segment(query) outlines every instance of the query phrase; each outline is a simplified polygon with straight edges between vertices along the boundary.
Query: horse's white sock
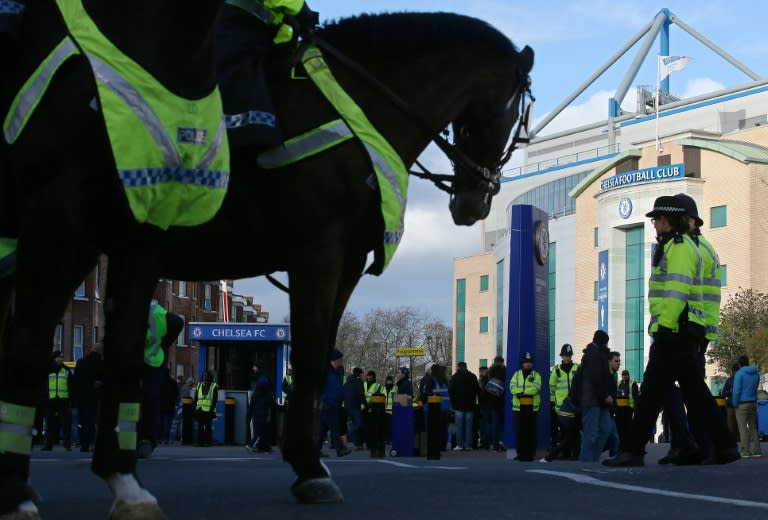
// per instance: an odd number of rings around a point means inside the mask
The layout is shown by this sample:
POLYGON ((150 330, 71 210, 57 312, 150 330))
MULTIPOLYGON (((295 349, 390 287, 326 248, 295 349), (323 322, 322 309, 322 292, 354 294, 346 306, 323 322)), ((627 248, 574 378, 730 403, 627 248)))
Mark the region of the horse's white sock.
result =
POLYGON ((107 483, 112 492, 116 502, 123 502, 127 504, 133 504, 150 502, 157 503, 156 499, 146 490, 142 488, 132 474, 114 474, 107 478, 107 483))
POLYGON ((32 500, 28 500, 21 503, 17 508, 16 512, 23 513, 35 513, 39 512, 37 506, 32 500))

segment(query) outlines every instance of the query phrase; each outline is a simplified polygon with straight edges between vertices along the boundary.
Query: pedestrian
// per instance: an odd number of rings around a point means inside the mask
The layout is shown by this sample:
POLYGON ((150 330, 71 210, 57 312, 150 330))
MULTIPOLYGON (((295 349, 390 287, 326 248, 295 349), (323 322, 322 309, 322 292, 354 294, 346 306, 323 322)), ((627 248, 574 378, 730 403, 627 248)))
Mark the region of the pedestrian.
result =
POLYGON ((632 418, 635 406, 639 393, 639 389, 637 383, 631 379, 629 371, 625 369, 622 371, 617 390, 616 409, 615 420, 620 441, 620 451, 625 451, 627 441, 632 422, 632 418))
POLYGON ((540 392, 542 384, 542 379, 539 373, 533 370, 533 359, 531 353, 525 351, 520 359, 521 368, 512 375, 509 386, 512 397, 512 408, 516 415, 517 453, 515 460, 523 462, 533 462, 536 452, 536 415, 540 407, 540 392))
POLYGON ((413 386, 409 376, 410 376, 410 370, 406 367, 400 367, 397 374, 397 379, 396 383, 398 395, 406 395, 413 396, 413 386))
POLYGON ((491 446, 490 439, 490 426, 491 422, 490 397, 485 388, 488 382, 488 367, 484 365, 479 367, 478 379, 479 385, 478 404, 477 408, 479 417, 479 430, 478 434, 479 442, 479 448, 489 450, 491 446))
POLYGON ((458 451, 472 451, 473 419, 477 397, 479 393, 479 384, 476 375, 467 369, 466 361, 457 363, 457 370, 453 375, 448 385, 448 390, 451 406, 454 412, 457 445, 454 449, 458 451))
POLYGON ((579 365, 573 362, 573 349, 571 345, 567 343, 562 345, 560 352, 561 362, 552 369, 549 380, 551 424, 551 436, 550 443, 552 447, 556 446, 561 438, 561 432, 559 426, 559 421, 557 412, 562 403, 569 394, 574 376, 578 369, 579 365))
POLYGON ((489 403, 489 408, 491 413, 490 422, 490 437, 489 441, 491 448, 499 452, 506 452, 506 448, 503 442, 504 416, 506 383, 506 368, 503 356, 496 356, 493 363, 488 372, 488 382, 484 387, 488 395, 489 403))
POLYGON ((737 423, 735 414, 735 410, 733 406, 732 399, 733 386, 735 375, 740 368, 739 363, 732 364, 731 375, 726 380, 721 390, 720 397, 725 399, 726 406, 725 407, 726 411, 727 425, 730 432, 735 435, 738 433, 737 423))
POLYGON ((286 373, 283 379, 281 386, 283 405, 284 408, 287 409, 293 393, 293 380, 292 369, 289 365, 286 370, 286 373))
POLYGON ((97 416, 97 413, 102 396, 104 379, 103 344, 99 342, 93 345, 89 354, 77 362, 73 379, 73 391, 74 403, 78 410, 78 424, 81 452, 89 452, 94 441, 97 416))
POLYGON ((260 360, 255 360, 252 365, 252 371, 254 376, 252 386, 252 392, 250 396, 248 414, 248 421, 252 428, 251 442, 246 447, 251 454, 260 453, 272 453, 271 430, 271 423, 275 403, 275 399, 271 381, 264 370, 264 363, 260 360))
POLYGON ((363 413, 366 406, 366 395, 363 382, 361 378, 364 371, 359 367, 353 368, 351 376, 347 378, 343 388, 344 394, 343 408, 346 415, 348 424, 348 440, 353 443, 357 449, 364 449, 364 424, 363 413))
POLYGON ((741 443, 740 450, 741 457, 762 457, 762 452, 760 447, 757 418, 757 392, 760 381, 760 375, 755 367, 749 365, 749 358, 745 355, 741 355, 738 360, 740 368, 736 373, 734 379, 732 400, 735 411, 741 443))
POLYGON ((150 305, 148 317, 141 377, 141 411, 138 426, 138 440, 137 453, 139 458, 147 458, 151 457, 157 445, 162 425, 162 407, 163 397, 166 380, 170 377, 167 351, 176 339, 184 326, 184 319, 177 314, 168 311, 154 299, 150 305))
POLYGON ((423 406, 428 403, 427 397, 432 394, 432 391, 434 387, 434 383, 432 373, 432 367, 436 364, 433 362, 426 364, 425 370, 425 374, 419 382, 418 397, 418 401, 423 406))
POLYGON ((53 445, 59 443, 59 430, 63 430, 63 446, 67 451, 71 451, 71 421, 70 388, 72 388, 72 373, 63 363, 63 353, 57 350, 52 353, 52 365, 48 377, 48 388, 47 415, 46 419, 47 433, 45 444, 42 451, 52 451, 53 445))
POLYGON ((594 333, 592 342, 585 348, 580 369, 580 388, 578 401, 581 410, 582 424, 582 434, 580 456, 581 462, 597 462, 613 430, 613 426, 609 409, 613 403, 612 390, 613 383, 609 367, 609 358, 610 352, 608 348, 609 336, 604 330, 598 330, 594 333))
POLYGON ((619 376, 618 372, 621 365, 621 354, 617 351, 611 351, 609 354, 609 368, 611 379, 611 397, 613 401, 609 408, 609 413, 611 420, 611 432, 609 435, 606 446, 610 456, 613 457, 619 452, 620 446, 620 439, 616 422, 616 406, 619 376))
POLYGON ((344 397, 343 388, 344 376, 343 353, 337 349, 332 352, 325 383, 322 393, 320 408, 320 433, 318 439, 318 449, 322 456, 328 456, 321 451, 323 442, 327 433, 330 432, 331 444, 336 450, 338 458, 348 455, 352 450, 342 444, 340 429, 340 414, 344 397))
POLYGON ((394 399, 396 392, 396 388, 394 382, 394 377, 391 375, 387 375, 385 379, 384 389, 385 399, 384 431, 384 439, 386 444, 391 444, 392 440, 392 418, 394 399))
POLYGON ((212 442, 212 424, 213 420, 216 415, 216 404, 218 400, 218 385, 214 380, 213 371, 205 371, 202 380, 197 386, 194 405, 195 414, 198 424, 198 437, 195 446, 202 447, 209 447, 212 442))
POLYGON ((677 380, 683 393, 685 404, 691 414, 702 419, 715 446, 712 462, 723 464, 735 461, 740 457, 720 411, 698 370, 698 353, 706 333, 706 323, 702 304, 704 297, 701 291, 702 263, 698 248, 688 235, 689 224, 685 209, 674 196, 657 197, 652 210, 645 215, 651 218, 657 234, 657 245, 653 254, 648 296, 651 320, 647 331, 653 338, 640 395, 634 415, 628 450, 603 463, 608 466, 639 466, 644 464, 645 444, 668 394, 677 380))
POLYGON ((366 442, 369 447, 374 444, 373 440, 377 438, 373 422, 371 399, 374 394, 383 394, 381 384, 376 381, 376 372, 370 369, 366 374, 366 378, 363 384, 365 398, 363 418, 363 428, 362 437, 366 442))

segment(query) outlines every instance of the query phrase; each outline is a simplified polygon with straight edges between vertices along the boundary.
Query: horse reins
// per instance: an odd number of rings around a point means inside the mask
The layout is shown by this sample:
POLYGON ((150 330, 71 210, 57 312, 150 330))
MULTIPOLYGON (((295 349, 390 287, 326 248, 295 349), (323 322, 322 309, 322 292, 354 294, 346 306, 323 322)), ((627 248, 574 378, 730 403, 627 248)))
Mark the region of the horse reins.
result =
MULTIPOLYGON (((495 195, 500 189, 501 168, 509 161, 513 152, 519 145, 528 143, 527 128, 530 115, 530 104, 526 106, 525 102, 527 97, 533 100, 530 90, 530 82, 527 76, 523 78, 515 94, 520 104, 520 109, 516 131, 510 144, 492 169, 478 165, 461 150, 455 143, 451 143, 438 132, 434 131, 422 116, 412 109, 409 104, 365 69, 315 33, 310 32, 300 46, 300 49, 309 42, 314 43, 367 81, 399 109, 416 122, 422 130, 443 152, 454 165, 454 168, 460 166, 489 184, 489 191, 495 195), (524 129, 525 135, 521 135, 524 129)), ((456 176, 432 173, 417 160, 415 163, 423 172, 409 171, 411 175, 432 181, 438 188, 453 195, 456 191, 450 183, 454 182, 456 176)))

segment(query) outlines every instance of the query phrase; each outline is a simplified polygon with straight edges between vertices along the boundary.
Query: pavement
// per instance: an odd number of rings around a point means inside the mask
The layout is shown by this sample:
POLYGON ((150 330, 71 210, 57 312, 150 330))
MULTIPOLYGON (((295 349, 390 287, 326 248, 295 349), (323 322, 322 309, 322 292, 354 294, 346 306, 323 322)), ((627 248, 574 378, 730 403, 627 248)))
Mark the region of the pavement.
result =
MULTIPOLYGON (((272 454, 252 455, 242 447, 217 447, 159 446, 152 458, 139 461, 139 479, 157 498, 170 519, 322 519, 397 519, 427 516, 431 520, 509 518, 543 519, 572 518, 651 518, 742 519, 768 518, 768 457, 744 459, 728 465, 674 467, 657 465, 656 460, 666 453, 668 445, 649 444, 645 468, 608 468, 601 465, 566 461, 521 463, 510 459, 511 454, 485 451, 445 452, 439 461, 416 457, 389 457, 372 460, 366 451, 356 451, 344 458, 323 458, 346 497, 343 504, 297 505, 288 490, 295 476, 277 450, 272 454)), ((32 451, 32 484, 44 500, 40 506, 42 519, 79 519, 106 518, 112 498, 105 484, 90 471, 90 454, 56 448, 51 452, 32 451)))

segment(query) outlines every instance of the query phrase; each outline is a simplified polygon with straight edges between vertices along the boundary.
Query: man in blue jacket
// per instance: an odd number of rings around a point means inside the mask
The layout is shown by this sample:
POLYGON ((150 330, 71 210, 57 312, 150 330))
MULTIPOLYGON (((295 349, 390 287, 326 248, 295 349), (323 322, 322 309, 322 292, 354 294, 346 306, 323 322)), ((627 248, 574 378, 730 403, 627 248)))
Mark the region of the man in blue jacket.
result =
POLYGON ((342 457, 352 453, 350 449, 342 445, 340 434, 340 414, 344 396, 343 388, 344 376, 343 353, 338 350, 334 350, 331 356, 330 365, 321 398, 321 423, 320 434, 318 438, 318 450, 320 451, 327 432, 330 431, 332 446, 337 450, 337 456, 342 457))
POLYGON ((757 393, 760 377, 756 368, 749 365, 749 358, 745 355, 741 355, 738 361, 740 368, 735 374, 733 386, 732 401, 736 416, 740 438, 740 453, 742 457, 758 457, 762 456, 759 440, 757 417, 757 393))

